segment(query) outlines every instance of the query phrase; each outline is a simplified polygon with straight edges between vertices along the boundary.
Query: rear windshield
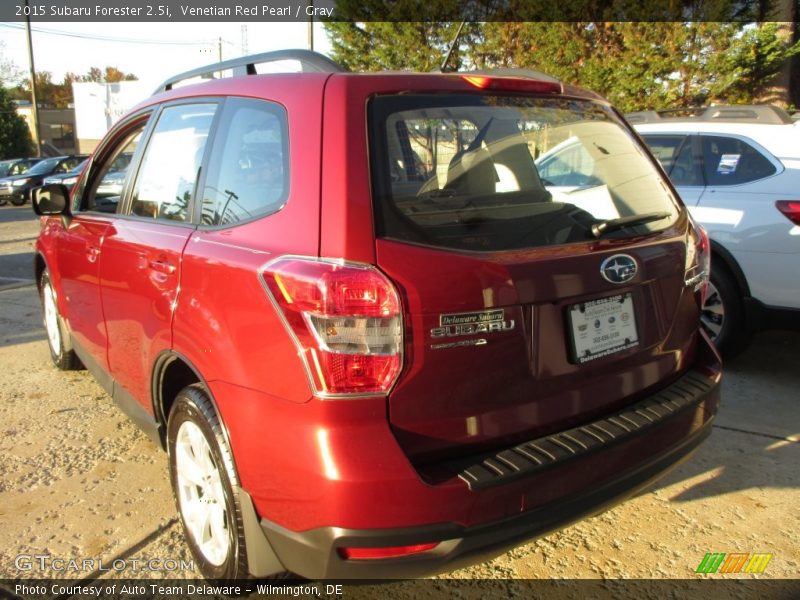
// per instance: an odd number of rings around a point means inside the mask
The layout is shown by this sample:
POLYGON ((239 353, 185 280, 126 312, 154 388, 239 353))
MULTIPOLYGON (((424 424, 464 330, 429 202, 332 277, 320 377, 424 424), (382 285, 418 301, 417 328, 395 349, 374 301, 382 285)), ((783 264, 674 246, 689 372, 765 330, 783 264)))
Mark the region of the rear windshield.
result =
POLYGON ((575 99, 510 96, 461 95, 408 95, 374 97, 369 108, 372 173, 378 236, 443 247, 480 251, 506 250, 580 242, 605 237, 639 235, 667 228, 678 218, 678 204, 640 145, 619 123, 612 111, 602 104, 575 99))

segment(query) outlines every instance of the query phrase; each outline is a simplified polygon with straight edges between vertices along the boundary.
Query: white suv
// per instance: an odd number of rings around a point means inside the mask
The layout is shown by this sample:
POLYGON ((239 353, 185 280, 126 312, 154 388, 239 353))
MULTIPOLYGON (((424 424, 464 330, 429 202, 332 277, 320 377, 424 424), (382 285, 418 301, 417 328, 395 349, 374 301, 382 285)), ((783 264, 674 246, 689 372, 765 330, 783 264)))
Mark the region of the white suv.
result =
POLYGON ((696 116, 675 118, 653 111, 626 115, 660 161, 693 216, 710 234, 713 252, 711 281, 702 322, 722 350, 729 356, 742 349, 752 331, 767 327, 791 327, 800 323, 800 122, 794 121, 784 110, 771 106, 717 106, 706 109, 696 116))

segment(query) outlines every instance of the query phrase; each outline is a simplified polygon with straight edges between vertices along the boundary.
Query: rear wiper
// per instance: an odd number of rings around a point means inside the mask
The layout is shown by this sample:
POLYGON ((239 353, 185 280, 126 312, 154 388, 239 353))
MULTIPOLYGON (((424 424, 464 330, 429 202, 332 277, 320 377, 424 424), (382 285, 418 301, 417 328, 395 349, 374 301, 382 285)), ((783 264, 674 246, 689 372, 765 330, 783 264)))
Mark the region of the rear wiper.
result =
POLYGON ((656 212, 613 219, 596 223, 591 226, 591 231, 594 237, 598 238, 607 233, 623 229, 630 227, 660 220, 670 217, 672 214, 665 212, 656 212))

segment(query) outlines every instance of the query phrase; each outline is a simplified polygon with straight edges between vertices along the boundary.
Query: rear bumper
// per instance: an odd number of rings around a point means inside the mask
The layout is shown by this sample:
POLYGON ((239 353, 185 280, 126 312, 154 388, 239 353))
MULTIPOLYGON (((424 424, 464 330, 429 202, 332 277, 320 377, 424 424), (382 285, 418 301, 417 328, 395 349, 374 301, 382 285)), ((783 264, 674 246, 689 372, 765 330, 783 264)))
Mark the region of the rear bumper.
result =
MULTIPOLYGON (((487 474, 486 461, 495 462, 492 457, 482 457, 460 469, 459 476, 464 495, 475 498, 485 494, 492 502, 505 501, 508 516, 466 526, 453 522, 439 522, 408 527, 380 529, 355 529, 335 527, 321 527, 299 532, 288 530, 266 519, 261 519, 261 528, 279 560, 287 570, 312 579, 339 578, 404 578, 424 576, 488 559, 531 539, 563 527, 584 517, 593 515, 635 494, 687 458, 709 434, 719 401, 720 372, 713 369, 693 372, 620 414, 648 405, 654 410, 649 421, 639 417, 640 426, 624 434, 599 441, 585 451, 561 452, 548 464, 518 462, 518 473, 506 465, 493 474, 487 474), (401 558, 362 560, 344 559, 339 550, 346 547, 389 547, 422 544, 438 542, 435 548, 426 552, 401 558), (665 402, 670 397, 674 409, 656 419, 655 414, 664 411, 654 406, 665 402), (588 475, 601 472, 600 480, 588 475), (470 482, 470 473, 480 475, 470 482), (694 383, 686 384, 690 375, 694 383)), ((607 429, 620 415, 611 415, 592 424, 584 424, 583 430, 595 425, 607 429)), ((494 454, 500 457, 521 447, 517 446, 494 454)), ((541 439, 534 441, 537 446, 549 448, 541 439)))

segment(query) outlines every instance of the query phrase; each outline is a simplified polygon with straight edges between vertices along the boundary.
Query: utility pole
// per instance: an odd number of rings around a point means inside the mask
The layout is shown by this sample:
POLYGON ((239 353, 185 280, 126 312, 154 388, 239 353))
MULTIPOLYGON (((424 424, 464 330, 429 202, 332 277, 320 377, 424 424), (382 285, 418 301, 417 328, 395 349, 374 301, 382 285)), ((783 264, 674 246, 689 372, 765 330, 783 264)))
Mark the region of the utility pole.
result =
MULTIPOLYGON (((26 22, 27 44, 29 59, 32 105, 32 109, 31 116, 33 128, 36 157, 41 157, 41 149, 39 127, 39 118, 37 98, 34 59, 32 41, 32 37, 29 11, 26 11, 26 22)), ((27 8, 30 0, 25 0, 25 5, 27 8)))
MULTIPOLYGON (((307 26, 308 46, 309 50, 314 51, 313 28, 313 9, 309 17, 307 26)), ((308 6, 313 8, 313 0, 309 0, 308 6)))

